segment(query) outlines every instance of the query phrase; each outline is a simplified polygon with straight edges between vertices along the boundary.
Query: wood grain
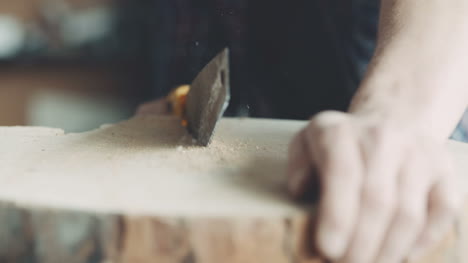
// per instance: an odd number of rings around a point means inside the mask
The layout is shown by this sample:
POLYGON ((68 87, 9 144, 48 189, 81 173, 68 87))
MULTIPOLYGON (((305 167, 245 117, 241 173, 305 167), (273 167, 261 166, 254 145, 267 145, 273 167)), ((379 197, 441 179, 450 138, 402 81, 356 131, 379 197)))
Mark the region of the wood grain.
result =
MULTIPOLYGON (((252 262, 291 263, 317 263, 321 262, 310 250, 314 207, 296 205, 288 199, 284 187, 285 182, 284 173, 288 141, 303 126, 305 122, 240 119, 223 119, 219 126, 212 144, 209 148, 194 147, 178 120, 167 117, 142 117, 86 133, 65 135, 61 130, 45 128, 7 127, 0 128, 0 229, 0 262, 75 263, 145 263, 156 262, 193 263, 248 263, 252 262)), ((422 263, 467 263, 468 208, 451 233, 422 263)), ((468 146, 452 142, 448 145, 459 168, 461 181, 467 168, 468 146)))

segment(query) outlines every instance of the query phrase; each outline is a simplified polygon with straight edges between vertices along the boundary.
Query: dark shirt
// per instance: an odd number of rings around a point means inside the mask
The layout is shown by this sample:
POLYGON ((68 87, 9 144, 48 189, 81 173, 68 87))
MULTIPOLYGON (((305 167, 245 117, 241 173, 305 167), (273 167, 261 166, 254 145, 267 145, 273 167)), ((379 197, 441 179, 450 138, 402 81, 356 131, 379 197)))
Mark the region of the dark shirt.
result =
POLYGON ((171 0, 163 8, 166 18, 163 22, 164 31, 170 33, 160 39, 159 58, 166 58, 159 68, 158 90, 162 95, 177 84, 190 83, 203 66, 224 47, 229 46, 231 53, 231 74, 232 98, 228 114, 235 115, 248 113, 250 116, 298 119, 305 119, 322 110, 329 109, 345 110, 356 88, 373 52, 378 16, 378 4, 374 1, 351 0, 347 1, 333 0, 297 0, 293 2, 270 0, 199 0, 195 1, 183 0, 171 0))

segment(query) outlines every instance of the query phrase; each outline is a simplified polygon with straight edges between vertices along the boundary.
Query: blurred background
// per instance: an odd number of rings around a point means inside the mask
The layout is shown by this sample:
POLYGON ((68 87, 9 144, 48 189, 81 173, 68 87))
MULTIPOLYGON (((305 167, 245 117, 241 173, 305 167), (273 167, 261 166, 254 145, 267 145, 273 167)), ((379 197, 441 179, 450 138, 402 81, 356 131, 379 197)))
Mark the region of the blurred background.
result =
MULTIPOLYGON (((78 132, 93 129, 104 123, 112 123, 132 116, 137 106, 143 102, 166 94, 173 87, 190 82, 207 62, 228 43, 232 56, 231 74, 238 77, 231 79, 231 104, 227 115, 307 119, 311 114, 332 106, 344 110, 354 89, 343 89, 348 86, 344 78, 336 78, 340 70, 334 54, 341 49, 329 44, 330 30, 321 24, 322 9, 317 7, 317 1, 302 1, 288 12, 283 12, 283 1, 251 1, 248 15, 246 0, 226 1, 199 0, 195 1, 178 0, 170 1, 144 0, 0 0, 0 126, 21 125, 47 126, 61 128, 68 132, 78 132), (318 92, 296 83, 314 83, 325 88, 318 92), (255 25, 246 34, 245 21, 251 21, 255 25), (281 76, 282 82, 272 80, 271 74, 281 76), (307 71, 304 75, 304 70, 316 72, 312 81, 307 71), (306 54, 302 51, 304 46, 308 46, 306 54), (311 34, 295 33, 303 31, 311 34), (311 14, 310 9, 318 13, 311 14), (293 70, 288 69, 294 63, 293 70)), ((371 48, 366 55, 373 53, 371 48)))
MULTIPOLYGON (((228 1, 218 1, 226 5, 214 6, 216 15, 212 20, 206 19, 208 10, 213 8, 211 1, 105 0, 0 0, 0 126, 28 125, 57 127, 69 132, 79 132, 97 128, 104 123, 111 123, 130 118, 139 104, 166 94, 174 86, 191 82, 196 74, 224 45, 226 39, 238 39, 230 44, 232 54, 241 53, 246 38, 239 21, 246 17, 246 0, 228 1), (222 36, 225 28, 233 28, 222 36)), ((278 105, 284 105, 303 114, 297 116, 288 112, 274 115, 253 114, 259 117, 306 118, 315 112, 331 105, 339 105, 338 109, 344 109, 359 81, 355 78, 351 84, 342 82, 337 61, 329 58, 339 57, 334 53, 348 50, 330 45, 326 37, 334 30, 321 29, 319 21, 315 21, 313 17, 321 17, 323 9, 313 16, 307 13, 305 22, 298 18, 298 23, 309 30, 312 25, 317 25, 313 34, 306 36, 292 32, 300 38, 296 41, 287 33, 283 32, 288 38, 282 42, 276 36, 281 29, 289 31, 284 22, 295 19, 266 19, 273 8, 265 10, 264 6, 276 3, 276 9, 282 11, 283 1, 259 1, 248 2, 257 7, 253 17, 261 25, 249 35, 253 40, 263 44, 256 44, 258 53, 271 49, 270 60, 266 60, 268 65, 259 64, 260 72, 270 64, 279 66, 278 72, 286 78, 297 79, 291 72, 281 68, 285 61, 278 60, 275 50, 291 43, 303 43, 307 46, 314 46, 306 56, 302 53, 285 54, 286 61, 293 61, 301 69, 310 70, 310 61, 318 61, 313 73, 324 69, 326 74, 315 74, 313 83, 326 83, 327 89, 323 94, 304 95, 304 91, 310 90, 298 85, 299 91, 294 91, 291 82, 286 82, 286 93, 275 94, 270 87, 275 83, 252 83, 259 79, 256 73, 249 79, 246 61, 239 60, 230 70, 239 77, 239 83, 235 83, 231 100, 236 115, 252 114, 252 104, 259 105, 260 110, 266 105, 262 100, 267 93, 277 97, 278 105), (255 97, 251 92, 256 86, 267 88, 259 91, 261 99, 253 104, 242 97, 255 97), (316 107, 309 109, 313 98, 316 107), (341 87, 352 87, 346 91, 341 87)), ((354 75, 361 76, 373 51, 372 45, 376 32, 376 26, 378 5, 371 1, 365 1, 355 27, 349 28, 350 23, 337 23, 335 30, 345 36, 348 47, 355 48, 360 58, 355 61, 363 61, 354 75), (357 25, 368 25, 364 31, 357 25), (362 46, 370 47, 363 52, 362 46)), ((468 140, 468 113, 452 137, 461 140, 468 140)), ((305 83, 310 82, 310 74, 297 70, 305 83)), ((325 17, 340 16, 339 8, 333 8, 325 17)), ((298 10, 316 10, 317 8, 303 8, 299 5, 298 10)), ((270 79, 266 73, 263 79, 270 79)))
POLYGON ((154 96, 152 87, 156 84, 152 73, 156 66, 151 58, 151 50, 156 41, 148 31, 155 29, 156 18, 147 12, 154 10, 155 1, 107 0, 1 0, 0 4, 0 125, 37 125, 63 128, 68 132, 79 132, 95 128, 104 123, 114 122, 131 117, 137 104, 154 96))

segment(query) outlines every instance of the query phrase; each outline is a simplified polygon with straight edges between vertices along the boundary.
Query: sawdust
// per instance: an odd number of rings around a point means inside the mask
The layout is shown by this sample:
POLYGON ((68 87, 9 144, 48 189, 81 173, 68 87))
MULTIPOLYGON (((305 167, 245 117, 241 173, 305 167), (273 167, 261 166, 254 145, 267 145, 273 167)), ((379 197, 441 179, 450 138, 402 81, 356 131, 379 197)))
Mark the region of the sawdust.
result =
POLYGON ((228 141, 221 139, 214 139, 208 147, 203 147, 196 145, 190 145, 184 144, 176 146, 176 154, 178 159, 185 162, 185 164, 192 164, 192 168, 195 169, 201 170, 205 167, 210 166, 212 162, 216 162, 217 164, 224 165, 230 164, 231 165, 238 164, 249 160, 249 154, 246 154, 249 150, 251 148, 247 142, 243 140, 236 140, 228 141))
POLYGON ((284 167, 289 139, 302 123, 286 123, 286 129, 281 128, 282 121, 240 120, 222 120, 209 147, 194 146, 191 138, 177 119, 166 117, 142 117, 114 125, 107 125, 98 130, 79 134, 64 134, 52 129, 25 128, 18 130, 11 128, 0 128, 0 143, 6 150, 0 152, 0 200, 12 200, 18 203, 114 212, 163 214, 235 214, 248 211, 259 215, 283 213, 295 208, 277 199, 283 195, 284 167))

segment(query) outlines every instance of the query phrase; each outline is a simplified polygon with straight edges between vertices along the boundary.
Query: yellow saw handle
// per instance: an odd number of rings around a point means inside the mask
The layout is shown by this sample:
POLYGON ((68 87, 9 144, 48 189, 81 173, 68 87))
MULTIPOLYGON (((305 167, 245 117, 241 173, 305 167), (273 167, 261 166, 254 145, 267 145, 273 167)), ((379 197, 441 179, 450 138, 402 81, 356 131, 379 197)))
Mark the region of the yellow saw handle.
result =
POLYGON ((189 93, 190 89, 190 85, 181 85, 176 88, 172 91, 171 91, 167 97, 168 100, 170 104, 171 108, 173 114, 181 118, 183 126, 187 126, 186 111, 186 106, 187 94, 189 93))

